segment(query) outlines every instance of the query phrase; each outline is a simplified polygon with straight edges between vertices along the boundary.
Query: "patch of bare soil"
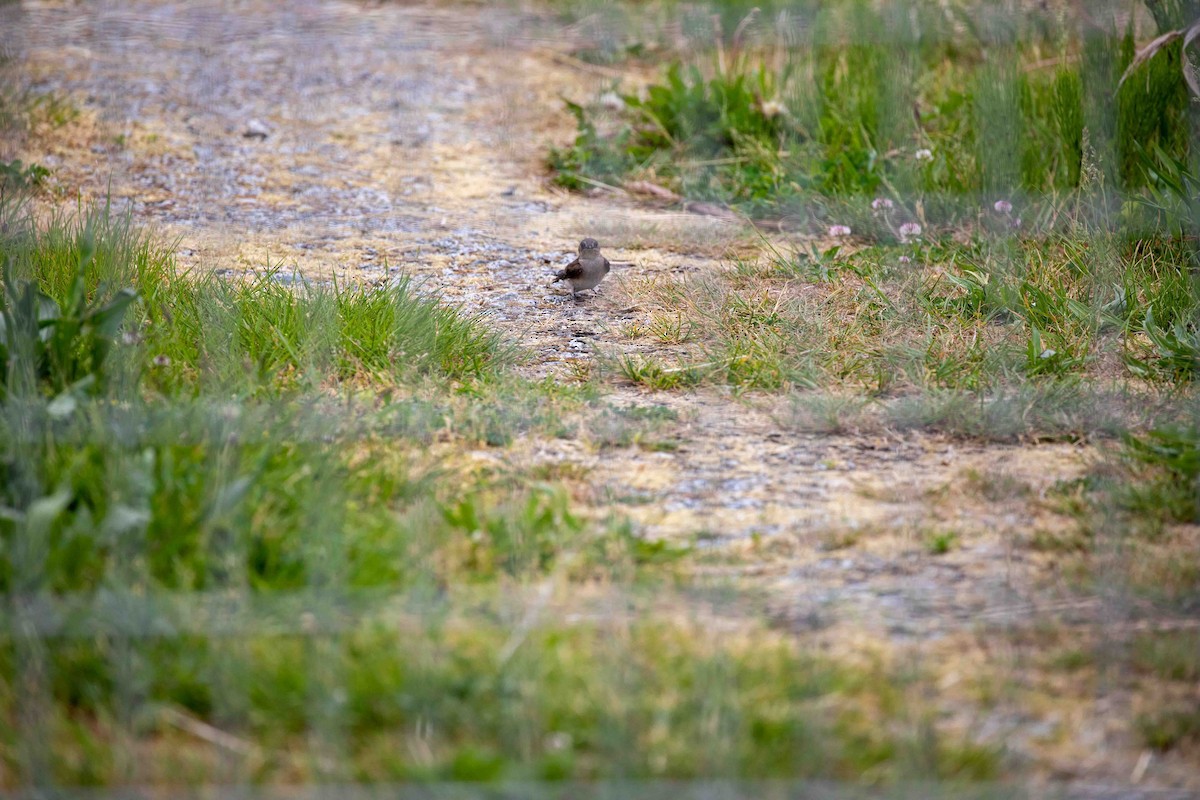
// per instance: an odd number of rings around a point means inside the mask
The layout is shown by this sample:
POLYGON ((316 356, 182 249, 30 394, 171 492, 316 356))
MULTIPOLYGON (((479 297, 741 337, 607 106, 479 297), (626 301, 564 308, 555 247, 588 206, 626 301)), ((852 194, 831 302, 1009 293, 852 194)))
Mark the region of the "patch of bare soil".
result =
MULTIPOLYGON (((85 108, 85 117, 26 156, 52 168, 61 185, 130 209, 138 220, 176 240, 182 266, 234 274, 277 265, 280 279, 386 282, 403 271, 448 299, 480 311, 535 355, 526 373, 570 381, 602 348, 614 353, 655 347, 620 335, 622 325, 649 323, 633 281, 661 272, 716 272, 728 247, 746 247, 746 231, 710 218, 645 210, 619 195, 573 196, 549 188, 540 166, 547 142, 568 142, 574 129, 559 97, 586 98, 610 79, 557 56, 527 18, 486 9, 347 3, 336 0, 155 2, 101 0, 83 5, 49 1, 4 8, 39 90, 65 92, 85 108), (595 236, 618 267, 599 295, 575 302, 548 282, 583 236, 595 236)), ((653 394, 616 385, 608 390, 615 405, 666 405, 679 415, 668 432, 674 447, 590 449, 576 441, 518 441, 505 456, 515 463, 563 462, 578 465, 577 502, 630 517, 641 535, 695 543, 706 552, 701 579, 733 581, 761 599, 761 610, 800 639, 840 653, 919 662, 937 676, 936 714, 980 740, 1004 744, 1038 776, 1126 786, 1143 754, 1132 731, 1130 696, 1117 681, 1061 686, 1037 670, 1040 655, 1009 644, 1015 635, 1038 626, 1079 625, 1094 635, 1104 616, 1066 588, 1053 563, 1024 546, 1033 533, 1070 525, 1043 500, 1053 483, 1081 475, 1090 452, 1074 446, 980 446, 920 435, 860 438, 797 433, 775 421, 768 400, 739 399, 719 391, 653 394), (988 498, 979 477, 1002 473, 1023 489, 988 498)), ((1200 788, 1196 769, 1156 757, 1135 776, 1147 784, 1200 788)))

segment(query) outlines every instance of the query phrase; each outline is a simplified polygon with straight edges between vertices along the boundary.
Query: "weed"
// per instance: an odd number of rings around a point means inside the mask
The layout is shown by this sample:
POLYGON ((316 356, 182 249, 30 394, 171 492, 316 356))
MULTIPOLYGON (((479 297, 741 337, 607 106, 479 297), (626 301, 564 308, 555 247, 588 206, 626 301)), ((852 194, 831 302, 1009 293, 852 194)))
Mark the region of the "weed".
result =
POLYGON ((1190 710, 1165 710, 1157 713, 1144 714, 1138 717, 1136 723, 1143 740, 1147 746, 1159 751, 1168 751, 1187 743, 1194 743, 1200 740, 1200 711, 1190 710))
POLYGON ((0 228, 6 232, 0 242, 14 279, 33 281, 43 293, 60 305, 67 304, 82 269, 84 296, 89 303, 105 302, 126 287, 132 288, 146 302, 151 302, 156 292, 162 289, 170 274, 172 260, 168 248, 134 228, 127 216, 114 213, 108 204, 85 206, 74 212, 53 212, 42 225, 36 225, 28 204, 19 197, 11 197, 0 204, 0 228))
POLYGON ((24 192, 40 186, 51 173, 49 169, 37 163, 25 164, 19 159, 8 162, 0 162, 0 197, 5 193, 24 192))
POLYGON ((835 551, 855 547, 863 539, 863 532, 859 529, 839 529, 835 528, 826 531, 822 536, 821 543, 821 549, 829 551, 835 551))
POLYGON ((212 280, 200 285, 200 291, 175 307, 194 317, 177 321, 197 331, 212 330, 214 334, 200 337, 199 360, 217 380, 266 384, 299 380, 313 386, 330 377, 343 381, 366 375, 377 381, 398 380, 406 376, 438 374, 457 379, 487 376, 510 356, 494 333, 486 332, 479 322, 416 293, 409 279, 402 278, 383 288, 308 285, 294 290, 271 280, 269 273, 248 283, 233 284, 212 280))
POLYGON ((624 151, 622 138, 612 143, 600 137, 594 124, 583 107, 566 100, 567 107, 577 121, 579 132, 572 146, 564 149, 551 148, 547 157, 548 166, 555 172, 555 182, 567 188, 579 190, 594 185, 596 181, 614 180, 632 166, 631 158, 624 151))
POLYGON ((923 536, 923 543, 927 552, 933 555, 943 555, 949 552, 957 542, 959 538, 957 532, 950 530, 932 530, 926 532, 923 536))
POLYGON ((1060 651, 1053 656, 1050 661, 1050 667, 1067 672, 1075 672, 1093 666, 1095 662, 1095 654, 1082 648, 1072 648, 1060 651))
POLYGON ((519 577, 546 572, 554 565, 564 547, 580 534, 584 526, 582 521, 569 512, 564 494, 548 494, 534 492, 523 503, 510 510, 481 515, 480 498, 469 497, 458 500, 454 505, 443 509, 443 516, 461 542, 451 548, 461 551, 462 564, 459 570, 477 580, 490 580, 500 571, 519 577))
POLYGON ((1003 469, 989 469, 981 471, 970 468, 965 475, 967 483, 971 486, 972 490, 990 502, 1003 502, 1015 500, 1028 496, 1033 491, 1028 483, 1003 469))
POLYGON ((1010 441, 1022 439, 1062 439, 1071 440, 1092 436, 1113 436, 1125 430, 1131 413, 1126 410, 1131 401, 1097 392, 1073 382, 1032 387, 1020 385, 1002 390, 991 396, 937 391, 898 399, 888 403, 884 410, 885 417, 891 425, 899 429, 928 429, 990 441, 1010 441))
POLYGON ((28 94, 25 100, 27 109, 25 113, 36 123, 44 123, 53 128, 61 128, 79 118, 81 111, 68 96, 54 92, 28 94))
MULTIPOLYGON (((219 730, 244 753, 285 748, 302 758, 229 765, 235 775, 256 768, 260 779, 280 778, 318 754, 334 733, 310 702, 329 689, 328 676, 338 674, 343 748, 322 757, 368 781, 388 778, 481 780, 547 776, 582 779, 622 772, 643 777, 846 777, 868 764, 893 776, 926 775, 929 764, 939 776, 980 779, 992 774, 994 759, 966 770, 962 757, 978 748, 932 729, 912 734, 867 725, 856 708, 880 706, 904 716, 888 693, 886 677, 803 652, 759 630, 729 640, 693 623, 671 624, 644 618, 630 625, 592 622, 566 623, 530 620, 516 630, 497 622, 514 614, 507 604, 491 600, 446 625, 391 619, 376 615, 359 620, 329 647, 290 634, 241 643, 170 636, 152 644, 137 643, 136 679, 147 680, 167 708, 187 707, 169 718, 189 720, 193 730, 219 730), (217 708, 194 692, 197 681, 236 681, 238 699, 223 696, 217 708), (415 727, 421 729, 419 748, 397 747, 415 727), (322 670, 305 661, 320 653, 322 670)), ((54 750, 64 766, 56 777, 63 783, 115 780, 102 757, 118 728, 111 722, 122 682, 112 662, 112 639, 59 647, 60 702, 72 701, 80 727, 74 738, 56 738, 54 750), (76 769, 91 756, 92 778, 76 769)), ((174 758, 201 755, 203 746, 167 738, 153 725, 128 730, 123 745, 140 751, 169 744, 174 758)))
POLYGON ((682 344, 692 340, 695 332, 695 325, 689 320, 685 320, 682 314, 678 312, 674 315, 657 314, 653 317, 648 327, 649 334, 663 344, 673 345, 682 344))
POLYGON ((701 365, 693 366, 682 364, 671 367, 665 367, 654 357, 638 357, 626 355, 617 359, 616 366, 622 376, 631 383, 640 384, 658 390, 665 390, 696 385, 701 381, 706 369, 712 365, 701 365))
POLYGON ((1153 309, 1148 307, 1141 328, 1154 349, 1153 355, 1147 358, 1141 358, 1128 354, 1126 358, 1129 368, 1136 374, 1150 378, 1162 377, 1172 381, 1188 381, 1193 380, 1200 365, 1200 334, 1178 321, 1168 329, 1160 328, 1154 317, 1153 309))
POLYGON ((603 406, 592 411, 586 425, 587 440, 599 448, 639 446, 649 450, 670 450, 677 446, 671 439, 659 437, 662 429, 678 419, 676 413, 667 407, 659 405, 621 407, 603 406))
POLYGON ((1134 667, 1140 671, 1167 680, 1194 684, 1200 680, 1200 633, 1182 631, 1144 634, 1137 637, 1130 647, 1134 667))
POLYGON ((623 337, 631 340, 635 340, 642 337, 646 333, 646 329, 639 321, 632 321, 621 324, 619 331, 623 337))
POLYGON ((806 433, 832 434, 843 434, 855 431, 864 425, 867 403, 865 398, 849 395, 836 395, 820 393, 797 393, 792 396, 790 407, 782 421, 789 426, 806 433))
MULTIPOLYGON (((1157 55, 1141 65, 1131 78, 1120 83, 1116 93, 1116 107, 1118 126, 1118 153, 1121 177, 1128 186, 1139 186, 1145 178, 1141 154, 1143 148, 1158 149, 1170 154, 1174 158, 1185 158, 1188 150, 1188 108, 1191 100, 1181 69, 1182 43, 1177 41, 1173 46, 1163 48, 1157 55)), ((1132 49, 1133 29, 1129 27, 1124 44, 1128 52, 1132 49)))
POLYGON ((1035 529, 1030 536, 1029 545, 1035 551, 1060 554, 1087 553, 1091 551, 1093 546, 1092 537, 1087 529, 1082 526, 1074 526, 1063 529, 1035 529))
POLYGON ((30 281, 16 282, 6 261, 3 271, 3 294, 0 298, 0 362, 4 365, 0 378, 0 402, 10 394, 25 395, 42 387, 52 395, 85 390, 102 391, 106 376, 106 360, 116 341, 126 313, 137 296, 131 289, 122 289, 106 302, 89 303, 85 286, 85 274, 95 251, 91 244, 85 242, 65 301, 62 305, 43 293, 30 281))
POLYGON ((1193 521, 1200 515, 1200 503, 1196 491, 1197 479, 1200 475, 1200 436, 1192 426, 1171 426, 1151 429, 1144 434, 1128 434, 1125 438, 1125 453, 1134 462, 1149 466, 1154 471, 1149 481, 1128 485, 1125 502, 1131 509, 1158 509, 1168 520, 1193 521))

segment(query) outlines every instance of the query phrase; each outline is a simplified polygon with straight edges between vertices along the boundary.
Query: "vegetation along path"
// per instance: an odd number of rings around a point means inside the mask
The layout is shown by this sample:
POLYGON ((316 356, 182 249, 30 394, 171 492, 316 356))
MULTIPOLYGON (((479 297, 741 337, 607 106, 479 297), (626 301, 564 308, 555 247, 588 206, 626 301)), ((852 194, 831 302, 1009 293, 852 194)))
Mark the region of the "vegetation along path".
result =
MULTIPOLYGON (((577 62, 538 17, 477 6, 373 4, 331 1, 102 2, 31 4, 19 17, 22 54, 35 90, 70 97, 84 112, 29 155, 51 169, 64 201, 106 198, 176 246, 180 268, 236 278, 269 271, 280 284, 386 284, 406 274, 450 304, 478 314, 526 354, 515 369, 521 378, 595 393, 576 420, 586 436, 553 436, 553 425, 522 425, 522 418, 547 413, 514 398, 507 410, 517 434, 444 445, 460 473, 506 468, 537 472, 569 488, 572 508, 589 519, 626 518, 641 540, 686 552, 685 583, 736 589, 722 611, 732 620, 755 618, 825 654, 930 670, 925 703, 940 725, 984 746, 1003 746, 1022 774, 1089 785, 1127 785, 1147 751, 1133 723, 1146 697, 1129 682, 1100 680, 1088 665, 1068 674, 1054 666, 1066 631, 1086 648, 1109 636, 1127 642, 1144 630, 1135 599, 1102 596, 1078 578, 1078 554, 1068 542, 1078 526, 1070 491, 1104 455, 1103 445, 1014 435, 970 436, 879 420, 859 401, 786 380, 739 387, 707 376, 751 365, 749 358, 710 348, 699 309, 718 298, 726 312, 769 315, 782 306, 819 309, 826 290, 803 281, 764 284, 750 266, 774 257, 758 233, 730 219, 649 208, 620 190, 571 195, 550 185, 544 169, 547 145, 570 142, 575 126, 561 99, 592 99, 612 82, 611 70, 577 62), (615 269, 598 293, 575 300, 549 282, 585 235, 598 239, 615 269)), ((1153 785, 1200 788, 1184 757, 1164 754, 1135 776, 1153 785)), ((772 233, 771 246, 787 253, 813 242, 772 233)))

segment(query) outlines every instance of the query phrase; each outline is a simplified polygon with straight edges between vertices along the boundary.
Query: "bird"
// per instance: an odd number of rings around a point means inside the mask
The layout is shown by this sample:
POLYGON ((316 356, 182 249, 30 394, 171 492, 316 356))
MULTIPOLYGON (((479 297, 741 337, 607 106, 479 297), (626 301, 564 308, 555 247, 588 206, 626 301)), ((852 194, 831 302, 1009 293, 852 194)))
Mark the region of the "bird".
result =
POLYGON ((595 292, 597 286, 610 271, 610 263, 600 252, 600 246, 596 239, 588 237, 580 242, 577 257, 563 269, 556 273, 553 283, 566 280, 571 286, 573 300, 577 298, 577 292, 590 288, 595 292))

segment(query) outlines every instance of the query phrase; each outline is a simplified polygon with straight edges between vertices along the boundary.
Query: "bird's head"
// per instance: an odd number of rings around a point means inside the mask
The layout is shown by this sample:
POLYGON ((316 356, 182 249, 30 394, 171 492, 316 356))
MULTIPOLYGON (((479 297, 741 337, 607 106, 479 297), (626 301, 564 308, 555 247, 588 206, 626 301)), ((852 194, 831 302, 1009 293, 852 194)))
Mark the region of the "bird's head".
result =
POLYGON ((597 240, 589 237, 582 240, 579 245, 579 254, 582 256, 598 253, 600 246, 597 240))

